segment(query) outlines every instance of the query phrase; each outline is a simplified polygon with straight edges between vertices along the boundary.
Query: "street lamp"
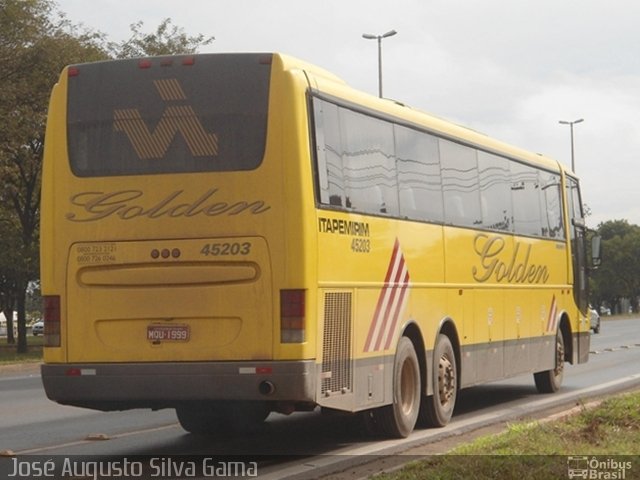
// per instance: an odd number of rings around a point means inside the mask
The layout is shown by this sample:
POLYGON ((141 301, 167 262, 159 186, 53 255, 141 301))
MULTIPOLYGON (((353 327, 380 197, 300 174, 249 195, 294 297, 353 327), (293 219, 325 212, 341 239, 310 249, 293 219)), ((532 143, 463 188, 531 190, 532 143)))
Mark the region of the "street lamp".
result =
POLYGON ((574 144, 574 133, 573 128, 574 124, 580 123, 584 121, 585 120, 581 118, 574 121, 566 121, 560 120, 559 123, 565 125, 569 125, 570 127, 571 149, 571 167, 573 172, 575 173, 575 167, 574 144))
POLYGON ((391 30, 382 35, 362 34, 363 38, 377 40, 378 44, 378 76, 379 92, 379 96, 381 99, 383 95, 382 91, 382 39, 390 37, 397 34, 397 31, 391 30))

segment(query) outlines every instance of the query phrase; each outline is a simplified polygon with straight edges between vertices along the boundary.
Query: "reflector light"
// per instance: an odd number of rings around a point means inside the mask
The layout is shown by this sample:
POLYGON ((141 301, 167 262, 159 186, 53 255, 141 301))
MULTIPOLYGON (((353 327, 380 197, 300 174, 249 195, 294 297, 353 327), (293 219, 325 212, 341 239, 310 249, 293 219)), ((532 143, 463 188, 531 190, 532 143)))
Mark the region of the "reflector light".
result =
POLYGON ((238 373, 246 375, 247 374, 271 374, 273 369, 270 367, 265 366, 263 367, 241 367, 238 369, 238 373))
POLYGON ((195 57, 190 56, 188 57, 183 58, 182 63, 183 66, 191 66, 195 64, 195 57))
POLYGON ((153 248, 150 253, 151 258, 155 260, 161 257, 164 259, 168 259, 170 257, 177 259, 181 256, 181 250, 178 248, 172 248, 171 250, 167 248, 161 250, 153 248))
POLYGON ((61 340, 61 317, 60 296, 43 296, 44 324, 44 347, 59 347, 61 340))
POLYGON ((138 63, 139 68, 144 69, 146 69, 151 68, 152 64, 151 60, 147 59, 140 59, 138 63))
POLYGON ((291 290, 281 290, 280 303, 281 313, 280 317, 281 325, 281 343, 301 343, 305 341, 305 290, 297 289, 291 290))
POLYGON ((305 301, 305 290, 281 290, 281 309, 282 307, 281 316, 284 317, 304 317, 305 301))
POLYGON ((45 322, 60 322, 60 296, 54 295, 56 296, 43 296, 44 306, 44 318, 45 322))
POLYGON ((77 368, 69 368, 65 371, 65 375, 68 376, 81 376, 81 369, 77 368))
POLYGON ((304 329, 304 318, 300 317, 282 317, 282 329, 304 329))

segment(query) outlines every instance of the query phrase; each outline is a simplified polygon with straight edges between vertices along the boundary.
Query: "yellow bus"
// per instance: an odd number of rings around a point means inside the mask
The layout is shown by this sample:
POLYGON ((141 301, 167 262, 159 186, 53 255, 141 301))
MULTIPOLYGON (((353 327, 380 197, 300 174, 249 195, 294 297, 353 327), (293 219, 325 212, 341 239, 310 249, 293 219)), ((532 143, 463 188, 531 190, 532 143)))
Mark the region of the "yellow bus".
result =
POLYGON ((325 70, 280 54, 202 54, 80 64, 65 68, 51 95, 43 172, 41 240, 42 289, 45 303, 45 362, 41 373, 48 398, 60 403, 102 410, 175 408, 182 427, 193 433, 261 422, 270 413, 321 408, 361 413, 367 428, 393 436, 407 436, 417 426, 443 426, 450 420, 459 389, 524 373, 533 373, 538 390, 551 393, 561 386, 564 362, 580 363, 588 360, 587 248, 578 180, 555 161, 516 148, 400 104, 356 91, 325 70))

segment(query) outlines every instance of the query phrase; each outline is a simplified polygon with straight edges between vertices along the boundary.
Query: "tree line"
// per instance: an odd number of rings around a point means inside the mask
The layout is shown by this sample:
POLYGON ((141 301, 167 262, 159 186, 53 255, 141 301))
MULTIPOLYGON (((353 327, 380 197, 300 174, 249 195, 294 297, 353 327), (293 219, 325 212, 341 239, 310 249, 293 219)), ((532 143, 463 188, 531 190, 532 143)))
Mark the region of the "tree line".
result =
POLYGON ((0 311, 4 312, 8 322, 8 342, 17 344, 17 352, 22 353, 27 351, 26 309, 29 292, 36 290, 39 273, 39 225, 40 187, 46 116, 50 92, 65 65, 118 58, 195 53, 199 48, 212 42, 214 38, 201 35, 190 36, 166 18, 153 32, 145 33, 141 21, 131 25, 131 37, 121 42, 110 41, 105 34, 70 22, 52 0, 0 0, 0 132, 0 277, 0 311), (17 311, 17 343, 13 333, 13 311, 17 311))
POLYGON ((628 299, 635 313, 639 311, 638 299, 640 298, 640 226, 631 224, 626 220, 612 220, 600 224, 597 229, 597 233, 602 237, 602 263, 592 274, 590 279, 591 301, 593 306, 597 308, 602 305, 610 307, 613 313, 622 299, 628 299))

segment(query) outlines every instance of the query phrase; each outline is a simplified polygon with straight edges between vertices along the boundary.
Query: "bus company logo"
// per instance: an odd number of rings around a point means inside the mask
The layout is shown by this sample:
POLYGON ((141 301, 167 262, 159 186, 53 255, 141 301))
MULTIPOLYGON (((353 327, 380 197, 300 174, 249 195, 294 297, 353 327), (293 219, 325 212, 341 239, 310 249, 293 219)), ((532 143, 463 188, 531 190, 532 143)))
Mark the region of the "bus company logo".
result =
POLYGON ((130 220, 138 218, 152 219, 205 216, 209 217, 220 216, 234 216, 242 214, 258 215, 268 211, 271 207, 262 200, 248 201, 243 200, 232 203, 218 201, 215 197, 218 192, 218 188, 211 188, 200 196, 186 197, 185 190, 177 190, 167 195, 159 201, 149 201, 144 198, 145 194, 140 190, 127 190, 111 192, 82 192, 70 197, 70 203, 79 209, 79 213, 69 212, 65 215, 67 219, 74 222, 88 222, 101 220, 110 217, 116 217, 122 220, 130 220))
POLYGON ((526 284, 546 284, 549 278, 549 273, 547 265, 536 265, 531 262, 531 255, 532 245, 524 245, 516 241, 510 255, 505 249, 506 243, 503 237, 497 235, 493 236, 483 233, 476 236, 474 240, 474 250, 478 257, 480 265, 471 267, 473 278, 478 282, 482 283, 492 280, 498 283, 504 282, 526 284))
MULTIPOLYGON (((206 132, 199 118, 191 105, 180 104, 167 106, 153 132, 145 122, 138 109, 120 109, 114 110, 113 119, 114 130, 122 132, 126 135, 137 155, 141 160, 158 159, 163 158, 173 140, 179 132, 193 157, 215 157, 218 153, 218 138, 216 134, 206 132)), ((154 85, 162 100, 166 102, 184 102, 188 99, 177 79, 154 80, 154 85)))
POLYGON ((613 458, 608 458, 603 460, 596 457, 580 456, 569 456, 567 460, 568 479, 573 479, 577 478, 584 479, 599 479, 603 480, 626 479, 627 472, 632 468, 632 461, 623 461, 613 458))
POLYGON ((369 352, 390 348, 397 324, 408 299, 407 295, 410 277, 400 246, 399 240, 396 239, 383 286, 378 298, 377 303, 365 344, 364 351, 369 352))

